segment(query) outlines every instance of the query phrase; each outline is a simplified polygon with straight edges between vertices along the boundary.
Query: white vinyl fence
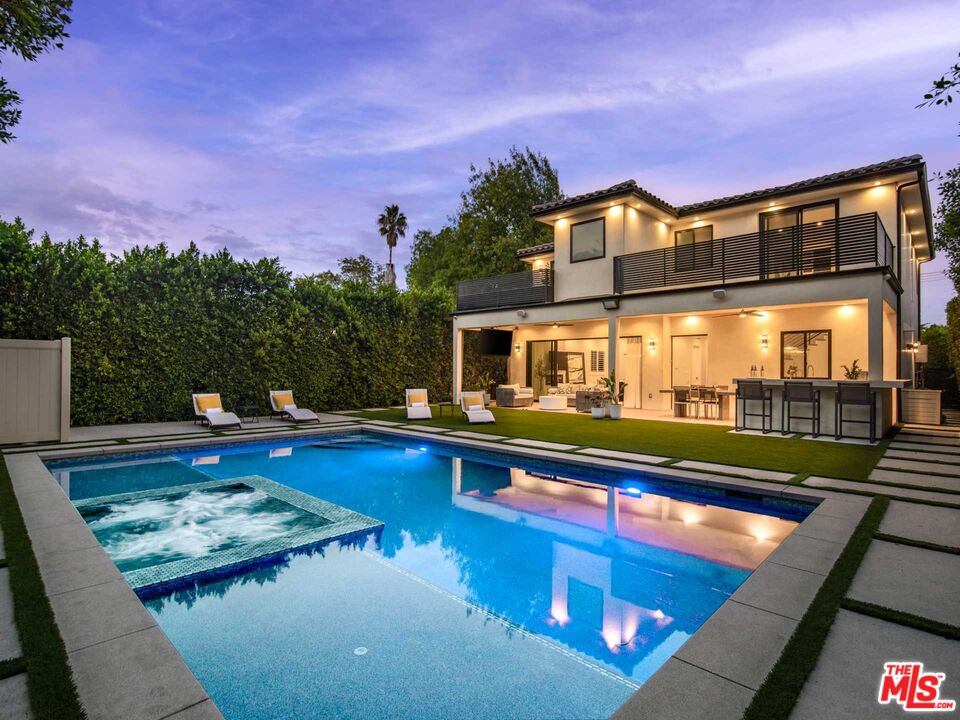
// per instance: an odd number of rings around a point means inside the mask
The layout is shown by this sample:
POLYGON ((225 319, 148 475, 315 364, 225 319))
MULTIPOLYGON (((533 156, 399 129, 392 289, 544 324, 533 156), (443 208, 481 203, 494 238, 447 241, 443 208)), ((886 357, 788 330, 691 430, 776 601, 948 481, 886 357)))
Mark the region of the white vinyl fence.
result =
POLYGON ((71 343, 69 337, 59 340, 45 341, 0 339, 0 444, 45 441, 68 441, 70 426, 70 393, 71 343))

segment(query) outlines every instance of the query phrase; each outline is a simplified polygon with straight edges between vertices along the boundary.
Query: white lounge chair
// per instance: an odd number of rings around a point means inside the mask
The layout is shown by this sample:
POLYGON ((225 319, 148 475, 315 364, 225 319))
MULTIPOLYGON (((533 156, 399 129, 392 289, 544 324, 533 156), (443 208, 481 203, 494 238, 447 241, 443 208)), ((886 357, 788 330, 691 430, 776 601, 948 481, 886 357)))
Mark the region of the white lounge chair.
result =
POLYGON ((429 405, 427 389, 405 389, 405 396, 406 415, 408 420, 419 420, 432 419, 432 413, 429 405))
POLYGON ((488 409, 486 409, 482 392, 463 392, 460 399, 461 409, 470 424, 495 423, 496 421, 492 412, 488 409))
POLYGON ((311 410, 303 408, 298 408, 294 401, 292 391, 286 390, 278 391, 270 390, 271 416, 276 415, 288 418, 298 424, 306 422, 320 422, 319 417, 311 410))
POLYGON ((223 410, 219 393, 192 394, 195 417, 195 422, 199 419, 201 424, 206 423, 211 430, 232 427, 242 428, 242 424, 240 420, 234 413, 223 410))

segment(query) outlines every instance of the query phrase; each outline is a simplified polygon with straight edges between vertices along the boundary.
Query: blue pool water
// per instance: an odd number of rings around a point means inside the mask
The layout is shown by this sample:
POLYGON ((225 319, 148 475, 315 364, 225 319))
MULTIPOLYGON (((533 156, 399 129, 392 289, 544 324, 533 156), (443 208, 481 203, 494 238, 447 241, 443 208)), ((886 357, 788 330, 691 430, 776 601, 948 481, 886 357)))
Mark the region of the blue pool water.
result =
MULTIPOLYGON (((113 461, 51 464, 51 469, 74 500, 256 475, 384 522, 383 532, 361 544, 335 545, 144 599, 146 605, 227 718, 606 718, 661 666, 778 545, 811 508, 658 483, 644 475, 599 474, 460 449, 438 443, 414 444, 365 436, 253 445, 113 461)), ((200 549, 212 544, 203 526, 230 527, 229 509, 211 504, 204 523, 188 522, 200 549)))

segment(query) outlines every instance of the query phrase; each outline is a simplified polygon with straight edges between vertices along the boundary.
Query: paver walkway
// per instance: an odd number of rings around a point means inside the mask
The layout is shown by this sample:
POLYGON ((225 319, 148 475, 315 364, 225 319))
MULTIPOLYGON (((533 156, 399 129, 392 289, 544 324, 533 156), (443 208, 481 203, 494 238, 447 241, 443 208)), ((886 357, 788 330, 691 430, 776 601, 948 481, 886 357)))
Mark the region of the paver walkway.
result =
MULTIPOLYGON (((891 501, 878 531, 884 539, 873 539, 848 591, 849 599, 908 614, 916 624, 920 619, 955 628, 960 622, 960 537, 960 509, 927 505, 921 501, 948 501, 960 506, 960 495, 905 490, 862 482, 858 487, 895 496, 908 491, 915 501, 891 501), (926 543, 945 548, 911 546, 902 541, 926 543)), ((911 627, 900 620, 842 608, 829 633, 814 670, 805 685, 790 720, 822 720, 826 718, 903 718, 903 709, 894 703, 883 707, 876 700, 884 663, 896 660, 921 661, 926 671, 947 673, 940 697, 960 700, 960 642, 911 627)), ((960 443, 960 431, 906 427, 890 446, 883 462, 908 449, 911 460, 937 467, 938 455, 951 443, 960 443)), ((912 471, 903 473, 913 486, 943 489, 950 487, 942 476, 929 475, 916 465, 912 471)), ((887 471, 872 480, 904 482, 887 471)), ((921 717, 940 716, 944 713, 909 713, 921 717)))
MULTIPOLYGON (((9 583, 9 569, 0 567, 0 661, 14 659, 21 657, 22 651, 13 616, 13 600, 9 583)), ((0 720, 27 720, 32 718, 27 690, 26 674, 21 673, 0 680, 0 720)), ((2 531, 0 531, 0 559, 6 559, 2 531)))

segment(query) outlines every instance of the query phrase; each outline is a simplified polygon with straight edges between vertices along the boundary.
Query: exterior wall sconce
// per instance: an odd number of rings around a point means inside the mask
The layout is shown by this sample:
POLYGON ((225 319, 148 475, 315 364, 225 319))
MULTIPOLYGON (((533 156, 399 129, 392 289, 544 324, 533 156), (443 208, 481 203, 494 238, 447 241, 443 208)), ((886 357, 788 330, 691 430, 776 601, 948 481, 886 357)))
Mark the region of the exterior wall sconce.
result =
POLYGON ((602 302, 603 308, 606 310, 617 310, 620 306, 620 298, 611 298, 609 299, 604 299, 602 302))
POLYGON ((521 346, 519 342, 516 342, 514 346, 515 352, 518 354, 522 353, 521 352, 521 346))
POLYGON ((764 334, 764 335, 761 336, 761 340, 760 345, 762 350, 767 350, 769 346, 768 341, 768 336, 764 334))
POLYGON ((650 352, 655 352, 656 350, 656 342, 655 338, 650 338, 648 342, 648 347, 650 352))

